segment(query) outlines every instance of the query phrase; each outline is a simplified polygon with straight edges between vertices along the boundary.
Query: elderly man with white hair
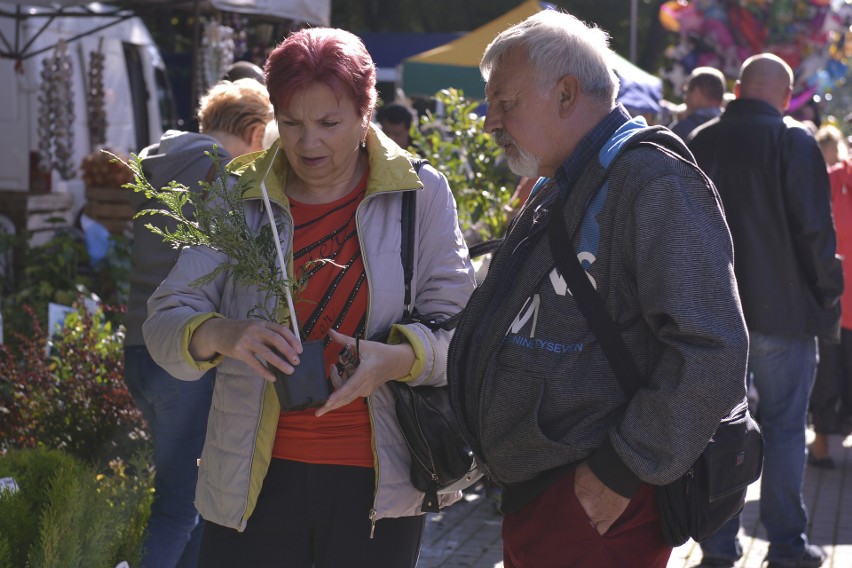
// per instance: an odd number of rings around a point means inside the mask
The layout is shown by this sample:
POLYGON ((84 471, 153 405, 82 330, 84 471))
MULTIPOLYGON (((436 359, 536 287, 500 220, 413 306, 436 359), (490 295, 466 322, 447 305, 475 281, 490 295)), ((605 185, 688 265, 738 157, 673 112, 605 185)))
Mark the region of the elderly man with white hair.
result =
POLYGON ((680 140, 665 127, 648 127, 642 117, 632 118, 615 100, 618 82, 612 72, 606 34, 567 14, 546 9, 500 34, 486 49, 480 67, 487 84, 488 109, 484 127, 503 148, 511 169, 521 175, 540 179, 489 267, 487 278, 471 299, 456 330, 449 352, 448 377, 454 407, 464 423, 464 433, 492 480, 502 486, 504 561, 507 567, 665 567, 672 550, 663 538, 655 488, 681 477, 701 453, 724 415, 745 399, 747 337, 734 279, 732 244, 716 192, 680 140), (566 248, 576 255, 616 324, 645 382, 634 395, 626 395, 551 253, 566 248), (564 223, 569 239, 550 243, 549 223, 564 223))

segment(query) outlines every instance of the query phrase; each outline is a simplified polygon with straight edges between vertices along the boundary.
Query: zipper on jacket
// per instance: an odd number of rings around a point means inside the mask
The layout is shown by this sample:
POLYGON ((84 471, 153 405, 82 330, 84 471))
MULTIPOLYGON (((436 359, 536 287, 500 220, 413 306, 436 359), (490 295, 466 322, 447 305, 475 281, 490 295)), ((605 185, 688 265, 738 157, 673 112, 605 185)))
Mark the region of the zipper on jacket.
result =
POLYGON ((375 530, 377 511, 372 507, 369 512, 369 518, 371 525, 369 538, 373 540, 375 530))
MULTIPOLYGON (((540 201, 535 203, 528 199, 523 208, 535 207, 532 213, 532 218, 524 236, 516 243, 509 257, 514 256, 522 246, 526 246, 534 235, 537 240, 547 228, 535 227, 545 219, 549 219, 549 214, 555 214, 553 206, 554 200, 550 199, 549 195, 545 194, 544 197, 539 197, 540 201), (531 234, 533 229, 537 230, 535 234, 531 234)), ((484 389, 481 388, 484 378, 487 374, 488 366, 494 362, 490 360, 486 360, 482 369, 482 377, 477 386, 479 390, 479 400, 478 404, 479 410, 476 423, 480 434, 485 430, 484 423, 485 417, 482 411, 483 405, 484 389)), ((499 483, 499 479, 493 472, 485 459, 485 453, 480 444, 469 442, 475 456, 481 455, 480 465, 488 479, 499 483)), ((479 377, 480 365, 474 365, 474 376, 479 377)), ((519 213, 513 220, 513 228, 520 217, 519 213)), ((505 240, 509 239, 510 235, 506 234, 505 240)), ((537 197, 543 195, 539 190, 537 197)), ((481 288, 477 288, 473 291, 475 293, 481 288)), ((467 302, 470 303, 470 297, 467 302)))
MULTIPOLYGON (((409 189, 401 189, 384 191, 365 196, 358 205, 355 212, 356 230, 360 248, 362 252, 361 256, 364 267, 365 275, 368 287, 369 295, 372 296, 373 291, 367 257, 360 227, 360 213, 361 209, 367 201, 379 195, 383 195, 393 193, 401 193, 405 191, 417 191, 416 187, 409 189)), ((375 469, 375 484, 373 506, 370 510, 368 515, 371 525, 369 538, 374 539, 375 526, 377 519, 376 500, 379 489, 380 477, 379 454, 374 444, 373 450, 376 462, 375 469)), ((369 395, 366 399, 368 406, 368 414, 370 419, 373 439, 375 439, 376 433, 375 422, 373 419, 373 410, 369 395)), ((371 303, 368 297, 367 314, 366 312, 364 331, 365 339, 368 339, 367 334, 369 326, 371 311, 371 303)))
POLYGON ((371 450, 374 456, 374 497, 372 506, 367 514, 371 524, 369 539, 373 539, 375 530, 375 526, 377 514, 376 508, 376 498, 378 493, 379 481, 379 454, 376 443, 375 423, 373 417, 373 410, 371 398, 369 396, 364 399, 367 404, 368 416, 371 426, 371 450))
MULTIPOLYGON (((289 217, 290 233, 290 250, 292 254, 292 246, 294 235, 294 222, 291 214, 289 208, 279 201, 270 199, 270 202, 276 205, 282 210, 282 214, 289 217)), ((257 434, 263 422, 263 413, 264 403, 266 396, 266 384, 260 393, 260 406, 261 412, 254 429, 254 439, 257 440, 257 434)), ((246 492, 246 498, 242 509, 241 520, 241 524, 244 528, 248 519, 247 513, 251 490, 246 492)), ((249 460, 249 480, 251 480, 255 455, 257 451, 257 443, 253 444, 251 456, 249 460)), ((256 199, 259 203, 261 213, 265 213, 265 205, 261 198, 253 198, 246 201, 253 201, 256 199)), ((274 308, 274 313, 277 318, 281 304, 276 300, 274 308)), ((291 322, 293 315, 288 311, 288 316, 291 322)), ((255 497, 255 508, 257 503, 257 494, 255 497)), ((273 210, 273 218, 275 218, 275 213, 273 210)), ((198 461, 200 466, 200 458, 198 461)))

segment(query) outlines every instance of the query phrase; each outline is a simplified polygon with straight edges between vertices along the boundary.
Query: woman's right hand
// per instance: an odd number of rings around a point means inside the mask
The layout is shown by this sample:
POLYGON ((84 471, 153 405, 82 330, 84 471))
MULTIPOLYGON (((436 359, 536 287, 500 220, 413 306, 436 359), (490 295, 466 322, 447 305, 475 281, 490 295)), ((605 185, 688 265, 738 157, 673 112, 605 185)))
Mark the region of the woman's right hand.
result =
POLYGON ((290 329, 280 324, 256 319, 237 320, 222 318, 212 318, 200 325, 192 335, 189 350, 193 358, 200 361, 210 360, 219 354, 242 361, 264 379, 271 382, 275 382, 275 377, 266 364, 276 367, 286 374, 293 374, 294 365, 298 365, 302 346, 290 329))

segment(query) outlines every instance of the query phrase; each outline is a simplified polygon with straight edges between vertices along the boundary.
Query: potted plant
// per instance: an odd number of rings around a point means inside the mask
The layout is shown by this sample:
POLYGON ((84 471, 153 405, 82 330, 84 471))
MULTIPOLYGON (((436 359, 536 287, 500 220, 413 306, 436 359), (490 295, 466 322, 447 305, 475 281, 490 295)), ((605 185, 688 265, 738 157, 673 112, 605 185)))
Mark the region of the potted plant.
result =
MULTIPOLYGON (((194 192, 187 186, 174 181, 159 189, 152 186, 143 173, 140 156, 132 155, 125 163, 133 173, 133 180, 125 186, 159 203, 160 207, 142 210, 134 216, 163 215, 175 221, 177 228, 171 229, 150 223, 145 226, 175 248, 190 246, 204 246, 225 254, 230 260, 189 284, 195 286, 207 284, 224 272, 244 285, 255 286, 269 299, 274 298, 277 302, 262 302, 252 308, 246 317, 278 322, 276 315, 267 307, 285 301, 290 315, 290 326, 299 342, 302 336, 297 320, 293 296, 306 285, 303 279, 291 279, 287 272, 288 263, 281 245, 268 196, 264 191, 265 208, 270 222, 255 233, 247 223, 243 198, 244 188, 240 183, 227 183, 228 173, 220 163, 215 148, 211 156, 217 173, 213 182, 200 182, 202 193, 194 192)), ((288 376, 274 367, 270 368, 276 376, 275 389, 283 410, 294 410, 323 405, 331 391, 324 367, 322 340, 302 342, 303 352, 293 374, 288 376)), ((312 262, 332 262, 325 259, 312 262)))

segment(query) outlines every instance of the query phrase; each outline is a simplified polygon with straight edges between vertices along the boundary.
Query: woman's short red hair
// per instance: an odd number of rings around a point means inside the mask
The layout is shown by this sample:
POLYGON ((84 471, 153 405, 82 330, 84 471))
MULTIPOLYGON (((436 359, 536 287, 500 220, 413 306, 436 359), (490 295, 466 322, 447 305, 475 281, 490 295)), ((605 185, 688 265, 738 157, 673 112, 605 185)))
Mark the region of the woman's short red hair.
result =
POLYGON ((370 113, 375 106, 377 97, 375 64, 360 38, 347 31, 334 28, 307 28, 292 33, 271 52, 265 64, 266 85, 276 113, 287 106, 293 95, 315 83, 323 83, 339 96, 348 94, 362 118, 370 113))

